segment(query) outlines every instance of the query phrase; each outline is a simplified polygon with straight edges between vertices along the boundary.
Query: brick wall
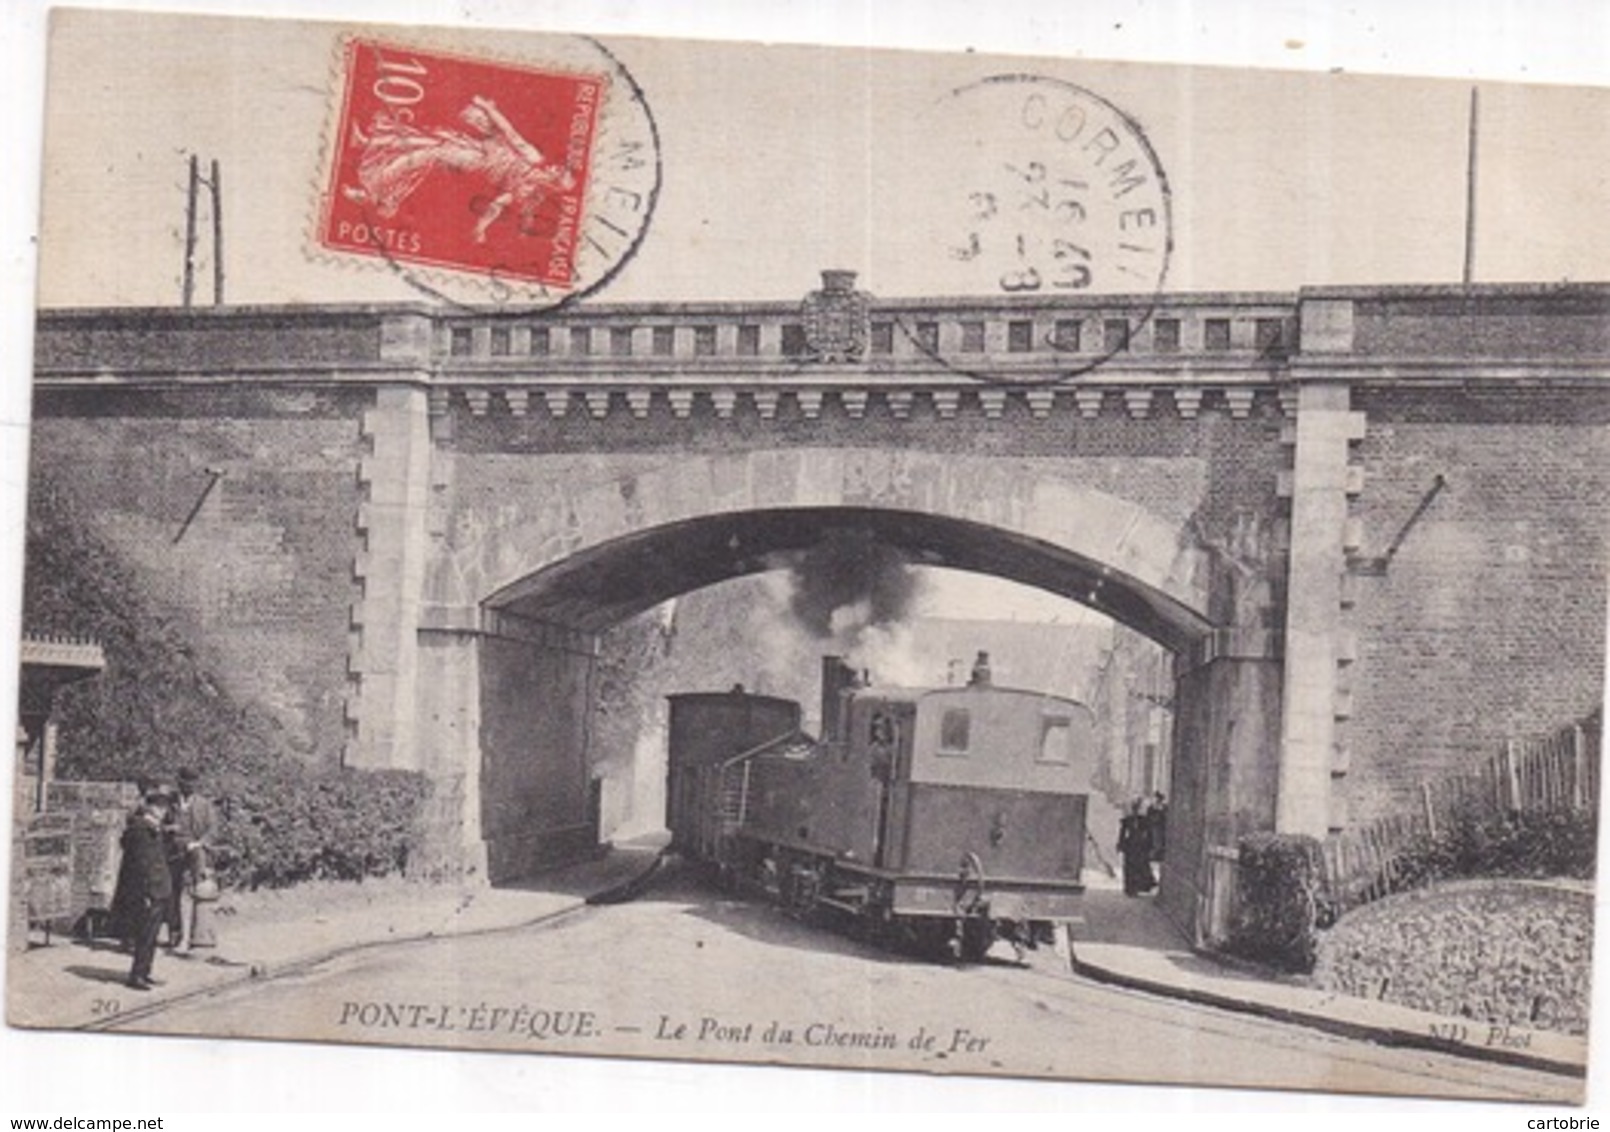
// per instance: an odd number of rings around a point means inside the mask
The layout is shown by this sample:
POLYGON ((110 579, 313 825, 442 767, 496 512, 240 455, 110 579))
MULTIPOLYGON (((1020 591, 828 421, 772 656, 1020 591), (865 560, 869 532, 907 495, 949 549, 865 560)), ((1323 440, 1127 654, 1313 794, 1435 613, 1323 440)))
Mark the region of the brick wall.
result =
POLYGON ((1602 358, 1610 349, 1610 302, 1602 288, 1536 290, 1528 295, 1524 288, 1506 293, 1460 293, 1357 300, 1355 304, 1356 348, 1362 352, 1387 357, 1411 357, 1602 358))
POLYGON ((1412 792, 1423 778, 1472 764, 1511 737, 1543 733, 1584 715, 1601 700, 1604 674, 1607 533, 1610 529, 1610 404, 1603 395, 1580 393, 1570 398, 1511 390, 1503 397, 1480 397, 1443 390, 1430 393, 1373 391, 1355 396, 1355 406, 1368 412, 1369 430, 1357 453, 1367 477, 1353 513, 1363 521, 1362 553, 1380 555, 1441 473, 1448 483, 1406 538, 1385 575, 1351 578, 1359 655, 1354 667, 1352 712, 1342 739, 1350 754, 1349 805, 1352 820, 1364 820, 1412 802, 1412 792))
POLYGON ((383 314, 359 308, 325 312, 299 307, 213 310, 204 308, 153 310, 46 311, 40 315, 35 342, 36 365, 43 369, 84 368, 97 373, 122 365, 166 367, 181 372, 225 372, 231 369, 305 364, 317 366, 372 360, 381 350, 383 314))
POLYGON ((358 420, 368 392, 318 393, 258 386, 232 394, 218 389, 161 393, 95 390, 42 392, 36 400, 31 475, 36 484, 62 491, 142 589, 142 595, 190 641, 201 664, 238 702, 258 707, 280 723, 289 746, 334 765, 344 745, 347 633, 354 596, 355 518, 359 501, 356 470, 361 448, 358 420), (224 473, 209 492, 210 468, 224 473))

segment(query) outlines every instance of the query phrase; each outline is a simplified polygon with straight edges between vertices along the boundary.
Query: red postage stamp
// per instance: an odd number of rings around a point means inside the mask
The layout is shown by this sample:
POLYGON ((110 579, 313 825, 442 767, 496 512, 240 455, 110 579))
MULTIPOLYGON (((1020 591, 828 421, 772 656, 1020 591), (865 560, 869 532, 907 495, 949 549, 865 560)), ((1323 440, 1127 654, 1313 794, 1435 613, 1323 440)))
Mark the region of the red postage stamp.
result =
POLYGON ((318 238, 327 249, 567 289, 574 285, 595 129, 608 80, 606 76, 543 70, 355 38, 344 47, 345 85, 318 238))

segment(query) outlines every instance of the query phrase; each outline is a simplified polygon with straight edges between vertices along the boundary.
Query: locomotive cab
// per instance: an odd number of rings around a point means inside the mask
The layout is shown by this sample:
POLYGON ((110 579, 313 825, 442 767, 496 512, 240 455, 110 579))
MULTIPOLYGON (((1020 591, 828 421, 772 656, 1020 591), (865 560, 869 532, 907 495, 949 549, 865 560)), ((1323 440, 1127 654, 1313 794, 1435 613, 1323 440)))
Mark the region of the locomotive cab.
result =
POLYGON ((1074 913, 1072 897, 1080 890, 1093 718, 1089 709, 1073 701, 1029 691, 974 685, 925 692, 916 703, 908 773, 892 793, 886 860, 908 876, 946 879, 938 890, 930 883, 897 884, 896 909, 913 913, 932 911, 935 902, 948 905, 958 873, 989 904, 992 917, 1014 920, 1068 917, 1074 913))

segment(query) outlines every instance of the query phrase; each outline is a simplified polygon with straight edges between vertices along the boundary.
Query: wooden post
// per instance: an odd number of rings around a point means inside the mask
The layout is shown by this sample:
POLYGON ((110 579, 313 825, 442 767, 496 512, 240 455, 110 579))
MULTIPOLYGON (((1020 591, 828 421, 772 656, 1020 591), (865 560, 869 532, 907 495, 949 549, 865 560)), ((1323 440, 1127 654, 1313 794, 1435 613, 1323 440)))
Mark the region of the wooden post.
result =
POLYGON ((1462 279, 1464 285, 1469 286, 1474 280, 1477 192, 1477 157, 1479 98, 1477 88, 1472 87, 1469 100, 1467 153, 1465 240, 1462 279))
POLYGON ((1521 810, 1521 801, 1520 784, 1515 741, 1512 739, 1507 741, 1504 751, 1504 765, 1505 779, 1508 789, 1509 811, 1513 812, 1521 810))
POLYGON ((39 774, 35 804, 35 812, 39 813, 45 810, 48 785, 54 778, 58 741, 58 725, 54 718, 45 721, 40 740, 41 748, 39 774))
POLYGON ((1557 807, 1566 802, 1568 797, 1567 779, 1568 775, 1568 761, 1570 754, 1570 745, 1568 741, 1551 744, 1550 758, 1548 763, 1549 779, 1547 790, 1547 803, 1552 808, 1557 807))
POLYGON ((1423 781, 1421 785, 1422 802, 1429 839, 1435 839, 1438 835, 1431 789, 1429 781, 1423 781))
POLYGON ((1586 783, 1588 768, 1586 735, 1582 726, 1578 724, 1572 728, 1572 772, 1571 803, 1572 809, 1583 809, 1588 803, 1586 796, 1586 783))
POLYGON ((189 169, 187 191, 186 220, 182 288, 182 305, 187 308, 193 304, 194 287, 197 209, 197 199, 199 183, 199 172, 198 157, 191 153, 189 160, 189 169))
POLYGON ((213 252, 213 302, 216 307, 224 304, 224 266, 222 200, 219 162, 214 158, 211 162, 209 184, 212 208, 213 252))

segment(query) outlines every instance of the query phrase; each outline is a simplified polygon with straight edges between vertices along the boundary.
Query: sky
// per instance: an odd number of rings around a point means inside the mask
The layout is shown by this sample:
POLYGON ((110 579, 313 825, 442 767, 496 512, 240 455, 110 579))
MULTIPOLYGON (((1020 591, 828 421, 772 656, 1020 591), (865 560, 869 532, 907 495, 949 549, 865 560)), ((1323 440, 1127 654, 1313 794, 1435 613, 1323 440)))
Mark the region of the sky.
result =
MULTIPOLYGON (((995 274, 975 274, 953 254, 968 222, 957 211, 1011 108, 946 95, 991 73, 1018 72, 1080 85, 1124 111, 1148 138, 1171 192, 1174 252, 1164 287, 1184 291, 1288 291, 1304 285, 1455 282, 1462 271, 1470 88, 1479 86, 1476 279, 1487 282, 1602 278, 1610 259, 1610 226, 1599 223, 1610 189, 1610 91, 1497 82, 1095 62, 1066 56, 1012 57, 798 46, 706 45, 622 37, 607 44, 640 85, 658 126, 664 183, 638 256, 596 298, 614 301, 801 297, 825 266, 859 270, 861 287, 886 297, 998 291, 995 274)), ((415 299, 410 286, 375 264, 310 255, 308 232, 319 203, 334 87, 335 26, 287 21, 178 23, 152 15, 111 21, 68 13, 53 30, 47 96, 38 292, 42 305, 171 305, 179 299, 185 163, 193 152, 222 166, 228 299, 238 303, 415 299)), ((543 58, 551 49, 507 34, 480 34, 473 50, 543 58)), ((1450 36, 1481 42, 1481 32, 1460 26, 1450 36)), ((1224 5, 1199 5, 1208 23, 1224 5)))
MULTIPOLYGON (((1055 73, 1117 102, 1145 128, 1173 187, 1177 248, 1167 285, 1180 290, 1284 290, 1307 284, 1457 281, 1462 253, 1465 108, 1473 82, 1482 89, 1477 280, 1605 279, 1610 273, 1605 177, 1610 174, 1610 7, 1599 0, 1087 1, 691 2, 460 0, 183 0, 137 5, 131 7, 523 27, 1058 56, 1055 73), (1093 65, 1097 57, 1266 68, 1279 74, 1174 73, 1093 65), (1362 78, 1377 72, 1441 76, 1447 82, 1362 78)), ((307 208, 318 154, 277 144, 322 119, 329 74, 324 57, 275 54, 283 27, 222 52, 195 38, 124 30, 102 66, 56 80, 51 165, 42 178, 44 2, 23 0, 0 7, 0 153, 1 346, 9 363, 0 390, 0 595, 19 594, 29 338, 33 305, 164 305, 176 302, 185 149, 222 160, 230 188, 231 298, 244 302, 409 298, 383 276, 307 263, 301 230, 283 210, 307 208)), ((107 1113, 184 1104, 234 1113, 232 1129, 271 1126, 245 1113, 373 1106, 414 1113, 406 1129, 451 1110, 625 1107, 652 1116, 724 1104, 805 1112, 938 1106, 956 1114, 994 1110, 1160 1115, 1205 1130, 1283 1125, 1353 1129, 1362 1117, 1398 1127, 1453 1117, 1463 1128, 1515 1128, 1535 1112, 1522 1108, 1181 1089, 1153 1090, 616 1063, 34 1034, 0 1031, 0 1111, 107 1113)), ((799 297, 825 265, 855 267, 878 295, 933 294, 944 269, 900 237, 914 198, 898 156, 922 134, 933 98, 906 64, 787 51, 761 61, 732 52, 720 66, 678 66, 685 54, 619 44, 663 122, 667 184, 644 251, 610 289, 609 299, 799 297), (738 78, 772 88, 811 90, 808 114, 729 94, 738 78)), ((0 599, 0 672, 15 672, 16 606, 0 599)), ((1610 1089, 1601 1043, 1588 1088, 1601 1106, 1610 1089)), ((951 74, 977 75, 977 61, 961 59, 951 74)))

